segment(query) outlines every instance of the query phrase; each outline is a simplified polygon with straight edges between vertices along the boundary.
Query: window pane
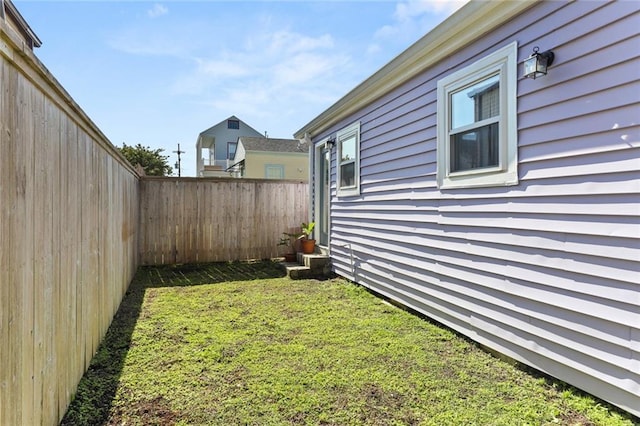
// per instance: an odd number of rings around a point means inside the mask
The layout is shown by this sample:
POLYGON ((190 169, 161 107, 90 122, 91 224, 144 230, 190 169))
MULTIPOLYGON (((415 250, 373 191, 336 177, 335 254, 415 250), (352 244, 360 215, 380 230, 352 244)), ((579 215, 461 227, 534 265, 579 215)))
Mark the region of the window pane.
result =
POLYGON ((341 161, 355 160, 356 156, 356 136, 351 136, 341 142, 341 161))
POLYGON ((451 95, 451 130, 464 126, 489 118, 499 115, 499 74, 477 83, 451 95))
POLYGON ((463 133, 457 134, 451 136, 450 165, 450 171, 455 172, 481 168, 498 166, 499 162, 498 133, 498 122, 463 133))
POLYGON ((284 177, 284 166, 280 165, 267 165, 266 168, 266 178, 271 179, 283 179, 284 177))
POLYGON ((340 166, 340 187, 344 188, 345 187, 350 187, 355 185, 355 163, 345 164, 340 166))
POLYGON ((227 145, 227 158, 233 160, 236 152, 237 144, 236 142, 228 142, 227 145))

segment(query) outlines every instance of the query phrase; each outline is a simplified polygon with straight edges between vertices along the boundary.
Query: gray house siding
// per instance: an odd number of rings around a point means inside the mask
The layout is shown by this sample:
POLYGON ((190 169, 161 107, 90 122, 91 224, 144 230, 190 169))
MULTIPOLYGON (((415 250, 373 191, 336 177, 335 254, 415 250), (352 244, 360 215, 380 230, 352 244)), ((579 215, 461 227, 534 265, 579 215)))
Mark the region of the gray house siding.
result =
POLYGON ((640 333, 639 236, 640 153, 639 100, 640 13, 635 2, 541 2, 349 116, 313 136, 315 143, 358 120, 361 126, 360 159, 361 195, 352 197, 336 197, 336 152, 332 152, 331 255, 335 272, 421 312, 491 348, 566 381, 640 416, 640 333), (547 76, 534 80, 518 77, 517 94, 519 182, 518 186, 439 190, 436 182, 437 142, 436 87, 439 79, 514 41, 518 42, 518 73, 534 46, 555 51, 556 59, 547 76))

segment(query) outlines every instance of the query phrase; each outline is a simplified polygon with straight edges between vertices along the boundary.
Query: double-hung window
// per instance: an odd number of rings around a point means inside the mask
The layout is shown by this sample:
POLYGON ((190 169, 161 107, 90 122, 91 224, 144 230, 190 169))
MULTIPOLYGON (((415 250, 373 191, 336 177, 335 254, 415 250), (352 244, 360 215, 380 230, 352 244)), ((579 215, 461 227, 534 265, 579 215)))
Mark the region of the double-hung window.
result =
POLYGON ((356 122, 337 133, 337 147, 338 151, 337 160, 337 196, 347 196, 358 195, 360 192, 360 169, 359 165, 360 149, 360 123, 356 122))
POLYGON ((517 168, 517 133, 516 94, 517 72, 517 43, 514 42, 469 66, 454 73, 438 81, 438 184, 441 189, 486 186, 514 185, 518 183, 517 168))

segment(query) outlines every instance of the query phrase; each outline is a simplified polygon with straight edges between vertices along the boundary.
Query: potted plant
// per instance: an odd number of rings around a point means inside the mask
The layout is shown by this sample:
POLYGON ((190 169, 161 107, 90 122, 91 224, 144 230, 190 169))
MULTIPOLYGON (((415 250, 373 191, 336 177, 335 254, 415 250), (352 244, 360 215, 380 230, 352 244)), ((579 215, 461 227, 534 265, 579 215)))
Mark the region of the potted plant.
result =
POLYGON ((287 250, 284 254, 285 260, 287 262, 296 262, 297 258, 295 247, 295 242, 302 234, 295 234, 291 233, 283 232, 279 242, 277 245, 282 246, 287 248, 287 250))
POLYGON ((309 238, 311 235, 315 226, 314 222, 302 223, 301 227, 302 233, 301 240, 302 252, 305 254, 310 254, 314 253, 315 249, 315 239, 309 238))

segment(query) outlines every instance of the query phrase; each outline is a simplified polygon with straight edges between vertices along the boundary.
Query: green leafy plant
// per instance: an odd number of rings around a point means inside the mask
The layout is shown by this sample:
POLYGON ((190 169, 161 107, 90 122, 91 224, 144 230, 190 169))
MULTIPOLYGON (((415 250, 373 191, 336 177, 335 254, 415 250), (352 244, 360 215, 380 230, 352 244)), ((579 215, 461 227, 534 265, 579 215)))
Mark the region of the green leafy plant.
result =
POLYGON ((308 224, 303 222, 301 226, 302 233, 301 238, 309 239, 309 238, 313 232, 313 230, 315 226, 315 222, 309 222, 308 224))
POLYGON ((124 143, 122 147, 118 147, 119 150, 134 167, 138 165, 143 168, 146 175, 149 176, 172 176, 173 170, 167 161, 169 157, 161 154, 165 149, 153 149, 138 144, 134 146, 129 146, 124 143))

